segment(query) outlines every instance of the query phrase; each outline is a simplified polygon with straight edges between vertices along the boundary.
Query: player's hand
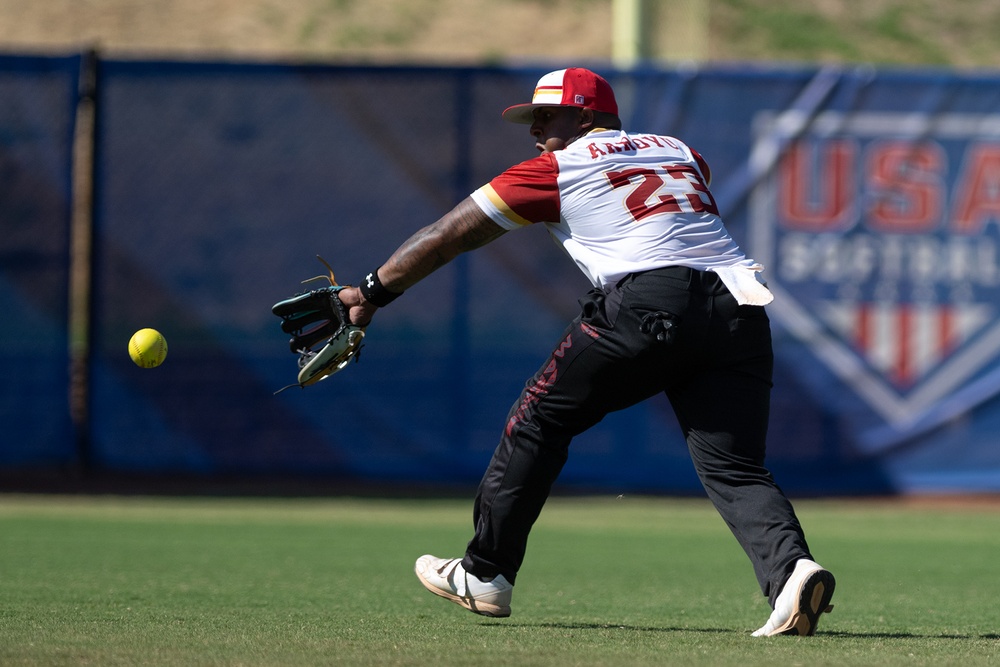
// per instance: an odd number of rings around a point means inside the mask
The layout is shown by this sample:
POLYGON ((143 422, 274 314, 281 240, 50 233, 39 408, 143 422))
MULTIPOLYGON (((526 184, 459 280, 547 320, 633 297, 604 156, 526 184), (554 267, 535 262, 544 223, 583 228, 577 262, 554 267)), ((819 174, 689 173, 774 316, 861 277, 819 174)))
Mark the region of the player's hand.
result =
POLYGON ((350 286, 341 290, 338 294, 341 301, 347 310, 350 323, 362 327, 366 326, 370 323, 377 308, 377 307, 365 300, 358 287, 350 286))

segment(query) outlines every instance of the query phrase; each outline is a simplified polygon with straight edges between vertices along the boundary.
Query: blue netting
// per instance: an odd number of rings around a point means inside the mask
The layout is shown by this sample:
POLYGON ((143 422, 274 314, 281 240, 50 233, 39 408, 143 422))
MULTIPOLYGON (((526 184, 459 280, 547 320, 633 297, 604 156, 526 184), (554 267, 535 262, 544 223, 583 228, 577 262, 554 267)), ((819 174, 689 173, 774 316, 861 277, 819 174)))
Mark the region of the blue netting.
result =
MULTIPOLYGON (((501 123, 500 110, 527 97, 542 69, 377 68, 103 60, 99 76, 92 425, 93 458, 100 468, 125 471, 311 474, 371 481, 476 482, 490 456, 509 405, 554 344, 587 284, 540 228, 513 233, 437 272, 379 315, 358 365, 316 387, 272 395, 294 376, 294 363, 269 307, 295 290, 299 280, 324 272, 315 253, 331 261, 341 282, 356 282, 408 237, 507 166, 535 154, 526 127, 501 123), (133 367, 124 350, 131 332, 148 325, 162 330, 171 344, 167 364, 153 371, 133 367)), ((790 492, 845 493, 1000 489, 1000 459, 993 444, 1000 389, 1000 252, 1000 78, 990 74, 851 68, 718 66, 695 70, 608 71, 629 129, 679 135, 712 163, 716 197, 734 237, 760 261, 778 298, 772 308, 777 359, 770 446, 770 462, 790 492)), ((22 79, 0 79, 0 89, 34 101, 47 90, 52 125, 43 127, 37 113, 0 112, 5 187, 0 304, 15 314, 2 328, 7 435, 32 432, 34 446, 8 449, 8 461, 70 451, 65 412, 65 340, 69 107, 74 61, 56 59, 22 79), (38 335, 52 348, 38 372, 38 335), (61 415, 40 425, 39 412, 61 415)), ((667 401, 654 400, 610 417, 576 441, 561 484, 631 491, 698 492, 699 487, 667 401)))
POLYGON ((63 465, 75 461, 76 449, 69 413, 68 319, 70 200, 70 175, 79 57, 52 58, 0 56, 0 177, 0 370, 0 466, 63 465))

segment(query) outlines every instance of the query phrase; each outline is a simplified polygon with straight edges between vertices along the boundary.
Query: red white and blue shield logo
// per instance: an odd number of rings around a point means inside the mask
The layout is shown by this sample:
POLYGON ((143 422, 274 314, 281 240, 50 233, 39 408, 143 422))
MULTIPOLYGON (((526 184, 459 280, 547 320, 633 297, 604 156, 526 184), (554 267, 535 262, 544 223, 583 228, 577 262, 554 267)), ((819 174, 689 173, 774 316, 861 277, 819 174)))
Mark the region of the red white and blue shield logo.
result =
POLYGON ((862 112, 851 114, 823 113, 811 118, 788 112, 757 117, 751 168, 756 177, 749 219, 749 254, 765 265, 768 284, 777 297, 769 309, 777 323, 809 347, 812 355, 880 418, 884 429, 899 433, 934 427, 1000 392, 1000 115, 945 114, 939 115, 862 112))

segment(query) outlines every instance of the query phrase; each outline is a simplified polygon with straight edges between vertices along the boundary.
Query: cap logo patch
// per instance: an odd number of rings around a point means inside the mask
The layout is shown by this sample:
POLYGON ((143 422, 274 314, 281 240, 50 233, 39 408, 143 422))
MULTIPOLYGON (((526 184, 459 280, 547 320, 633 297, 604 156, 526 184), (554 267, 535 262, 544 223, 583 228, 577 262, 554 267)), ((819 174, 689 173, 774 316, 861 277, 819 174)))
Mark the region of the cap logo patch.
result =
POLYGON ((585 99, 584 95, 582 95, 578 94, 574 96, 574 103, 577 104, 581 105, 585 104, 585 99))

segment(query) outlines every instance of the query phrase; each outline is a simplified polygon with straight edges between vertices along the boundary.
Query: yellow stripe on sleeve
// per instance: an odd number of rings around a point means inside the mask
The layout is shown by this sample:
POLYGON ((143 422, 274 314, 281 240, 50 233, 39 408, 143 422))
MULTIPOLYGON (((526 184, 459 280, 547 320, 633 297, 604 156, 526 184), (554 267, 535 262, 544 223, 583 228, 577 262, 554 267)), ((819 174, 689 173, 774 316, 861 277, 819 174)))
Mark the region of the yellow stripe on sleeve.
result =
POLYGON ((503 217, 515 224, 521 226, 532 225, 531 221, 519 215, 504 201, 490 184, 486 184, 480 188, 481 192, 486 195, 490 202, 503 217))

